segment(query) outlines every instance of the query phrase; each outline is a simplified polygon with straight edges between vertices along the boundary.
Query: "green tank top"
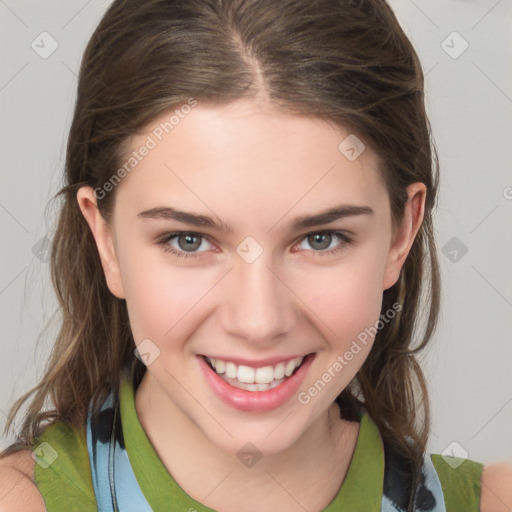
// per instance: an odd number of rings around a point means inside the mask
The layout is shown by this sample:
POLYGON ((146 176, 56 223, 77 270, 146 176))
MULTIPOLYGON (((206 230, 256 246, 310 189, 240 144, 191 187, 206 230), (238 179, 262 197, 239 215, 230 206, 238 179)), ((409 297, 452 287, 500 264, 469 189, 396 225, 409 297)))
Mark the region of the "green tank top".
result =
MULTIPOLYGON (((121 431, 121 451, 126 450, 128 464, 133 480, 126 479, 121 468, 109 484, 109 474, 99 461, 98 452, 105 446, 98 440, 109 435, 109 431, 100 424, 97 442, 91 442, 90 429, 74 427, 61 422, 50 425, 36 441, 34 475, 35 482, 43 497, 48 512, 134 511, 151 510, 155 511, 210 512, 214 510, 191 498, 177 483, 162 463, 144 431, 136 413, 134 387, 123 375, 120 386, 118 426, 121 431), (118 501, 113 507, 110 489, 113 480, 118 483, 118 501), (137 496, 141 496, 148 508, 139 508, 135 505, 137 496), (103 504, 101 494, 106 497, 107 507, 103 504), (124 505, 120 505, 124 495, 124 505)), ((324 511, 379 512, 385 510, 391 512, 402 510, 388 488, 390 481, 396 481, 396 475, 388 477, 384 447, 377 426, 367 413, 362 412, 356 446, 347 474, 336 496, 324 511)), ((417 510, 437 512, 479 512, 482 464, 471 460, 452 459, 448 464, 443 456, 434 454, 425 457, 427 475, 422 503, 417 510)))

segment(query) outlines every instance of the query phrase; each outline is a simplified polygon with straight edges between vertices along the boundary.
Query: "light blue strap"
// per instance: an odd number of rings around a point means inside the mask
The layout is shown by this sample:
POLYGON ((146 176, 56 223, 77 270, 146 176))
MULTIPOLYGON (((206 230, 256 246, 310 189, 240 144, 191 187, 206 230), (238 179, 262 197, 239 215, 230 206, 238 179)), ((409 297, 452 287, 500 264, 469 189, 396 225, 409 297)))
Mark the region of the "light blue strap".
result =
POLYGON ((425 476, 425 485, 428 490, 432 493, 436 501, 436 507, 432 509, 432 512, 446 512, 445 500, 440 481, 439 477, 435 468, 432 462, 431 457, 427 454, 424 459, 424 464, 423 469, 425 476))
MULTIPOLYGON (((102 442, 98 436, 100 425, 91 423, 91 406, 89 412, 87 422, 87 444, 92 477, 92 481, 99 512, 153 512, 140 488, 135 476, 126 450, 120 446, 115 430, 116 425, 115 414, 109 416, 113 421, 108 425, 101 425, 101 430, 110 432, 110 441, 102 442)), ((110 408, 118 414, 120 409, 116 409, 112 392, 102 406, 100 412, 110 408)), ((118 438, 120 433, 116 433, 118 438)))

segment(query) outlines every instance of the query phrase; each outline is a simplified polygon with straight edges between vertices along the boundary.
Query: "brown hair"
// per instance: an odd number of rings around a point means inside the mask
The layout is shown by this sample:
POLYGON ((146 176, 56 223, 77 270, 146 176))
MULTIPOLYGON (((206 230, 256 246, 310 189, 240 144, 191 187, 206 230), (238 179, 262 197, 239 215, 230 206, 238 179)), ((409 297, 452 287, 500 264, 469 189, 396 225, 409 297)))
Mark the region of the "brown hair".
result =
MULTIPOLYGON (((400 220, 407 197, 406 186, 422 181, 427 189, 424 219, 396 284, 383 292, 382 314, 398 303, 401 310, 378 331, 373 348, 353 382, 336 398, 344 414, 354 413, 360 399, 377 424, 386 445, 394 447, 418 468, 424 455, 429 431, 429 404, 424 376, 414 354, 426 346, 436 328, 440 297, 440 281, 432 221, 438 183, 439 164, 424 104, 424 78, 417 54, 385 0, 185 0, 114 0, 87 45, 80 69, 76 104, 67 146, 64 187, 53 197, 63 200, 51 254, 51 277, 61 307, 62 323, 42 380, 12 406, 4 433, 8 431, 21 405, 35 392, 16 442, 4 454, 32 446, 45 424, 59 420, 83 427, 90 401, 99 402, 113 388, 117 390, 122 369, 128 369, 136 386, 147 369, 135 354, 125 301, 115 297, 108 289, 93 236, 79 208, 75 194, 81 186, 102 187, 122 163, 127 142, 156 117, 191 100, 222 104, 263 94, 276 108, 300 115, 314 116, 355 132, 381 157, 381 172, 390 197, 393 226, 400 220), (46 398, 52 399, 55 409, 42 411, 46 398), (421 327, 419 312, 427 312, 421 327)), ((116 191, 98 197, 98 206, 105 219, 110 219, 116 191)))

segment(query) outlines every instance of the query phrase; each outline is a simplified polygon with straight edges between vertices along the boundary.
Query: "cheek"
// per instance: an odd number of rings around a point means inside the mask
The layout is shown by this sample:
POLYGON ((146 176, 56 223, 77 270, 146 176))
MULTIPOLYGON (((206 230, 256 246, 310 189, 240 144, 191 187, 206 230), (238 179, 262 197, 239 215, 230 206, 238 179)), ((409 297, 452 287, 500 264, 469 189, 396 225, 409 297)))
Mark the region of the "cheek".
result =
POLYGON ((360 334, 377 322, 380 314, 382 303, 382 289, 381 284, 384 267, 383 256, 374 246, 373 250, 361 251, 342 264, 315 273, 303 290, 301 296, 312 297, 312 302, 306 301, 319 318, 323 326, 322 330, 327 338, 341 350, 360 334))
POLYGON ((125 258, 122 266, 123 282, 132 332, 136 343, 146 338, 153 340, 157 345, 162 346, 165 339, 179 339, 185 335, 184 329, 191 328, 190 320, 194 315, 194 308, 199 305, 200 300, 208 291, 208 279, 201 276, 197 269, 190 269, 173 267, 165 262, 165 257, 153 252, 142 257, 125 258))

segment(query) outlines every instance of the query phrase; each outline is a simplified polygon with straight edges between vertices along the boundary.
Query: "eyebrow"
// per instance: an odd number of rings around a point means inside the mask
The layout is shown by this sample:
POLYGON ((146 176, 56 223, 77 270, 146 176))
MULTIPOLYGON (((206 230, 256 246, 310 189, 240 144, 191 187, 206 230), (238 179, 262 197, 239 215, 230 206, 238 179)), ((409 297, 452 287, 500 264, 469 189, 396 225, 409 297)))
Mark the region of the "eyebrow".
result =
MULTIPOLYGON (((156 207, 139 213, 137 216, 144 219, 161 220, 173 220, 199 227, 206 228, 210 228, 220 232, 233 233, 234 229, 231 225, 204 215, 181 211, 172 207, 156 207)), ((350 205, 340 205, 312 215, 306 215, 298 217, 291 223, 291 230, 298 230, 306 228, 330 223, 343 218, 361 215, 374 215, 373 209, 368 206, 350 205)))

